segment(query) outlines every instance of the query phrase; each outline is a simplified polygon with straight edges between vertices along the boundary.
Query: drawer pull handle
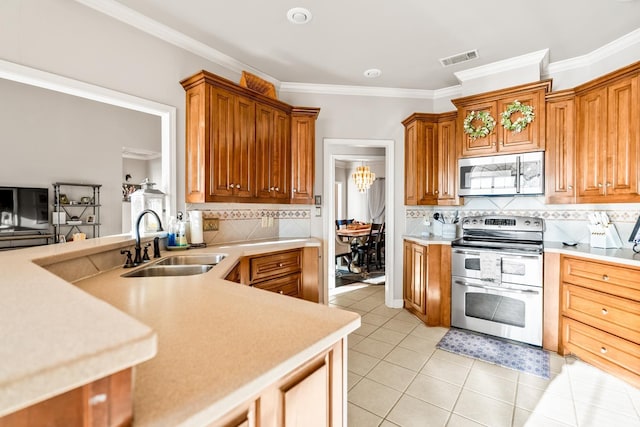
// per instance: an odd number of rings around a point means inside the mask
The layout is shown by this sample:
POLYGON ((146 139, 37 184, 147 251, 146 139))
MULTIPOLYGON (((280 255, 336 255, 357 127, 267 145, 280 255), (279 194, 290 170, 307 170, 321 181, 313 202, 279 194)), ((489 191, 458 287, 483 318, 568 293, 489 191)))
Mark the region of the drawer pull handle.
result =
POLYGON ((89 404, 90 406, 94 406, 106 402, 108 398, 106 393, 102 393, 93 396, 89 398, 89 404))
POLYGON ((282 267, 285 265, 283 263, 279 263, 278 266, 278 267, 282 267))
POLYGON ((608 310, 605 308, 603 308, 602 311, 602 315, 606 315, 608 314, 608 310))
POLYGON ((602 279, 606 281, 609 280, 609 276, 605 274, 605 275, 602 276, 602 279))
POLYGON ((605 347, 601 347, 600 351, 602 354, 606 354, 607 353, 607 349, 605 347))
POLYGON ((283 290, 279 290, 278 293, 282 295, 284 294, 283 290))

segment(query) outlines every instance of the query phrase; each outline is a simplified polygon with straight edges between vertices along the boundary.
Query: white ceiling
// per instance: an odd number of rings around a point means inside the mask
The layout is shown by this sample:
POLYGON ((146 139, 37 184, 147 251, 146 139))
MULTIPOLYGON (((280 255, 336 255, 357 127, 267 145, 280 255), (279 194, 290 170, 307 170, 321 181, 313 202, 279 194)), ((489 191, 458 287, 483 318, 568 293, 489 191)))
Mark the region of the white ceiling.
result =
POLYGON ((438 90, 458 84, 453 72, 471 68, 549 48, 549 62, 553 63, 582 56, 640 28, 640 0, 510 0, 320 0, 118 0, 121 4, 227 55, 280 82, 383 87, 406 89, 438 90), (479 50, 479 59, 445 68, 440 65, 438 59, 472 49, 479 50), (286 14, 291 7, 306 7, 314 16, 307 25, 296 25, 287 21, 286 14), (370 68, 381 68, 383 75, 376 79, 363 77, 363 71, 370 68))

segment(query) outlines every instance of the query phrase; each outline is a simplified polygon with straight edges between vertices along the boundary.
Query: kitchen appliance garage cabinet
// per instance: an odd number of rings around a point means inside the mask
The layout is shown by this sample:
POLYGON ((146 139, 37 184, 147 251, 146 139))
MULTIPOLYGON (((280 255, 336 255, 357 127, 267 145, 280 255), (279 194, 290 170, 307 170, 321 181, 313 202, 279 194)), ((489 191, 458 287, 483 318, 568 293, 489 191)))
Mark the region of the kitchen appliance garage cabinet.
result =
POLYGON ((202 71, 180 82, 186 92, 186 203, 223 202, 300 203, 309 204, 313 202, 314 159, 315 149, 315 120, 319 112, 319 108, 303 107, 294 107, 241 86, 206 71, 202 71))
MULTIPOLYGON (((461 157, 468 157, 497 154, 520 153, 545 149, 545 94, 551 90, 551 80, 545 80, 532 83, 452 100, 453 104, 458 108, 458 128, 461 157), (513 132, 504 128, 501 124, 501 115, 515 101, 532 107, 536 118, 520 132, 513 132), (464 132, 463 127, 464 120, 473 112, 488 112, 495 121, 495 128, 486 137, 473 138, 464 132)), ((512 122, 521 117, 521 113, 515 111, 511 117, 512 122)), ((477 127, 481 125, 480 120, 473 120, 472 126, 477 127)))

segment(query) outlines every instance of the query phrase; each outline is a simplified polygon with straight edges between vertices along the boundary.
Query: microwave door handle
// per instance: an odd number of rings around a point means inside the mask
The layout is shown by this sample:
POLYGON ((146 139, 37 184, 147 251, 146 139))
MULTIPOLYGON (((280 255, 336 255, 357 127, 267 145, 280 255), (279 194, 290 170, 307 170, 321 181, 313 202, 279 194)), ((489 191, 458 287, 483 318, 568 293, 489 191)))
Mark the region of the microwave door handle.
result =
POLYGON ((506 292, 522 294, 537 294, 540 292, 533 290, 524 290, 492 286, 488 286, 473 284, 459 280, 457 280, 453 283, 463 286, 491 290, 501 292, 506 292))
POLYGON ((521 189, 521 156, 517 156, 516 159, 516 193, 520 193, 521 189))

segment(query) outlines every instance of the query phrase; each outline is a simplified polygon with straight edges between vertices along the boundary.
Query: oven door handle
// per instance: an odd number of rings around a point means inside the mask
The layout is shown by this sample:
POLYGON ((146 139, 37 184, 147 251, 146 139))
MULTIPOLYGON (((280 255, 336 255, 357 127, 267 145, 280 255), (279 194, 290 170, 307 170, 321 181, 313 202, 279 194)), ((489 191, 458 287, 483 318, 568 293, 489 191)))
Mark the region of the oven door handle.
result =
POLYGON ((481 285, 473 284, 459 280, 455 280, 454 283, 462 286, 473 287, 477 288, 497 291, 502 292, 506 292, 522 294, 534 294, 536 295, 540 293, 535 290, 526 290, 507 288, 481 285))
POLYGON ((521 160, 520 156, 516 156, 516 192, 518 195, 521 191, 521 160))

